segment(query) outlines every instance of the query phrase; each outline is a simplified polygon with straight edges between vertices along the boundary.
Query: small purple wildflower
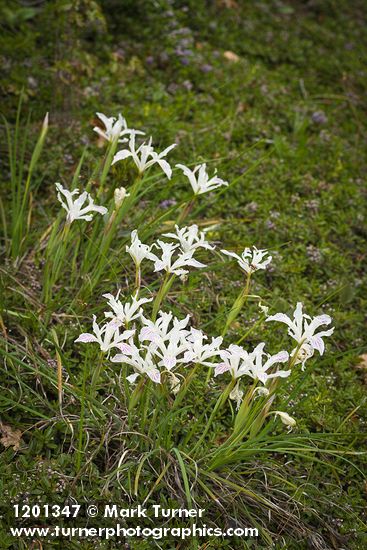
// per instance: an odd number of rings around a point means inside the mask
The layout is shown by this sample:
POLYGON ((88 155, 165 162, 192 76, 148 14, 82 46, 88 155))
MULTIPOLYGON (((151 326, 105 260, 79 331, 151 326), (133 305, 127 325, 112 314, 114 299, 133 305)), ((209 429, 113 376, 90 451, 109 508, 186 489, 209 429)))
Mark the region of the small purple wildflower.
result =
POLYGON ((179 47, 175 49, 175 54, 180 57, 184 57, 191 56, 193 55, 193 51, 191 49, 185 48, 181 48, 179 47))
POLYGON ((165 199, 158 205, 163 209, 168 209, 168 208, 177 204, 177 201, 174 199, 165 199))
POLYGON ((313 113, 311 118, 314 123, 319 125, 326 124, 328 119, 327 118, 323 111, 317 111, 313 113))
POLYGON ((208 73, 212 71, 213 69, 213 67, 209 64, 205 64, 200 67, 200 68, 203 73, 208 73))
POLYGON ((266 220, 265 225, 266 229, 271 230, 275 230, 276 226, 276 225, 273 221, 269 219, 270 220, 266 220))

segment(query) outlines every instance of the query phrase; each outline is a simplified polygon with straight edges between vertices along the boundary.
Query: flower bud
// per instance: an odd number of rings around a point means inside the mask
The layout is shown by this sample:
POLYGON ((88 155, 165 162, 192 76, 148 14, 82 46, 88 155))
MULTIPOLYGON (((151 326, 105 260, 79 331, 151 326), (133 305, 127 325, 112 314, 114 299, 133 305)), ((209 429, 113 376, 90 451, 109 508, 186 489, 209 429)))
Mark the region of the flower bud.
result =
POLYGON ((238 410, 241 404, 243 398, 244 392, 239 388, 239 384, 238 382, 231 392, 229 396, 230 399, 236 402, 236 406, 237 410, 238 410))
POLYGON ((123 187, 119 187, 121 188, 116 188, 114 192, 114 198, 115 206, 117 209, 121 207, 123 200, 124 202, 125 197, 129 196, 130 194, 127 193, 125 188, 123 187))
POLYGON ((174 373, 170 373, 169 383, 171 391, 175 396, 180 390, 181 385, 179 379, 174 373))
POLYGON ((275 415, 280 417, 282 423, 290 428, 292 428, 296 426, 296 420, 289 415, 288 414, 288 413, 280 411, 275 411, 275 415))
POLYGON ((49 113, 47 112, 44 118, 42 126, 42 132, 45 133, 47 132, 49 124, 49 113))
POLYGON ((259 395, 257 396, 268 396, 270 392, 269 391, 267 388, 263 387, 258 387, 254 390, 254 394, 255 392, 259 395))
POLYGON ((266 315, 268 315, 269 307, 267 306, 262 305, 261 300, 258 305, 259 309, 266 315))

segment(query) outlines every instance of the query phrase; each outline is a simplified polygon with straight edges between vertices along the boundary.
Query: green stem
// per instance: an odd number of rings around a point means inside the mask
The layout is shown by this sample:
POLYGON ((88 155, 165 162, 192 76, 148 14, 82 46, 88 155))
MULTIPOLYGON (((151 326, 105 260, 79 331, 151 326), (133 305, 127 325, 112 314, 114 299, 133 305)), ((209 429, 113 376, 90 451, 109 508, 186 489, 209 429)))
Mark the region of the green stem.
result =
POLYGON ((234 303, 227 317, 226 323, 224 328, 222 332, 222 336, 225 336, 232 324, 239 314, 247 299, 250 289, 251 273, 250 271, 247 275, 245 287, 241 291, 234 303))
POLYGON ((196 196, 196 194, 191 200, 187 202, 184 208, 182 209, 180 214, 177 220, 177 225, 179 225, 183 223, 183 222, 191 212, 195 202, 196 196))
POLYGON ((85 407, 86 397, 86 386, 88 358, 88 354, 86 354, 83 370, 82 388, 81 395, 81 407, 79 425, 78 443, 78 447, 76 457, 76 471, 79 472, 81 467, 81 460, 83 444, 84 434, 83 430, 84 424, 85 407))
POLYGON ((191 371, 190 374, 186 377, 174 402, 172 406, 171 411, 178 407, 178 406, 182 401, 184 398, 193 379, 200 365, 198 362, 191 371))
POLYGON ((219 397, 211 414, 208 421, 202 434, 190 453, 193 458, 195 452, 200 446, 204 440, 207 433, 217 413, 220 409, 225 403, 235 384, 235 380, 231 380, 224 391, 219 397))
POLYGON ((66 250, 68 242, 68 238, 70 233, 70 223, 66 222, 62 230, 61 234, 58 239, 56 235, 52 234, 46 250, 46 259, 43 279, 44 283, 43 294, 43 299, 47 305, 50 301, 53 288, 59 277, 63 264, 66 264, 65 259, 66 250))
POLYGON ((104 356, 104 352, 100 351, 98 358, 97 364, 95 369, 93 370, 91 384, 91 397, 95 397, 98 388, 98 384, 100 380, 103 369, 104 356))
POLYGON ((232 448, 240 442, 241 442, 247 433, 251 431, 251 438, 252 436, 252 431, 254 427, 259 430, 262 424, 262 415, 268 402, 264 404, 260 400, 259 403, 255 404, 251 407, 247 407, 246 415, 240 427, 234 427, 234 430, 224 443, 221 444, 220 447, 215 450, 210 469, 214 469, 217 462, 223 455, 227 456, 232 448))
POLYGON ((154 301, 153 305, 152 314, 152 318, 153 322, 155 321, 160 307, 163 300, 167 294, 169 290, 172 285, 175 275, 170 276, 171 274, 167 272, 162 282, 154 301))
POLYGON ((111 260, 108 256, 108 252, 113 238, 122 220, 130 208, 134 204, 141 185, 143 181, 139 173, 131 189, 129 197, 125 198, 119 209, 114 210, 106 227, 98 239, 91 239, 81 265, 81 272, 85 274, 91 272, 87 282, 83 284, 74 300, 81 295, 85 298, 86 290, 89 294, 93 290, 99 281, 102 274, 105 272, 106 266, 111 260))
POLYGON ((131 395, 129 402, 128 408, 129 414, 129 418, 132 411, 139 401, 142 395, 143 390, 146 382, 146 378, 142 375, 137 385, 131 395))
POLYGON ((247 417, 250 405, 251 400, 254 394, 255 389, 257 384, 257 379, 248 390, 246 395, 241 404, 236 416, 234 426, 234 435, 238 431, 240 431, 247 417))
POLYGON ((136 264, 135 281, 135 294, 137 295, 139 292, 141 284, 141 274, 140 265, 136 264))
POLYGON ((102 172, 100 179, 100 185, 97 194, 98 199, 103 191, 103 190, 106 179, 109 171, 111 167, 112 161, 116 151, 118 143, 118 137, 109 144, 105 154, 103 165, 102 172))
POLYGON ((140 402, 140 409, 139 414, 141 421, 141 429, 142 433, 146 433, 145 426, 146 422, 148 413, 149 405, 149 397, 150 393, 151 381, 146 379, 146 383, 144 385, 142 395, 140 402))

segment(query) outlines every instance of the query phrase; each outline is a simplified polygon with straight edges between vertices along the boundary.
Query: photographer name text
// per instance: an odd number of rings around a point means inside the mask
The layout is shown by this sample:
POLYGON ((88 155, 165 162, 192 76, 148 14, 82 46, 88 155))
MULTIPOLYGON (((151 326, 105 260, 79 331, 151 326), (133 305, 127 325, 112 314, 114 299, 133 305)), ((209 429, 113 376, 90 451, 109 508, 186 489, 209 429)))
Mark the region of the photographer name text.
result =
POLYGON ((146 507, 140 504, 133 508, 122 507, 116 504, 107 504, 103 505, 87 504, 84 507, 79 504, 66 505, 62 506, 58 505, 38 504, 31 505, 25 504, 17 504, 13 506, 14 510, 14 514, 16 518, 25 518, 52 517, 56 518, 63 517, 67 517, 75 518, 84 513, 89 517, 118 518, 147 518, 149 517, 169 519, 174 518, 202 518, 205 510, 200 508, 196 509, 192 508, 165 508, 158 504, 146 507))

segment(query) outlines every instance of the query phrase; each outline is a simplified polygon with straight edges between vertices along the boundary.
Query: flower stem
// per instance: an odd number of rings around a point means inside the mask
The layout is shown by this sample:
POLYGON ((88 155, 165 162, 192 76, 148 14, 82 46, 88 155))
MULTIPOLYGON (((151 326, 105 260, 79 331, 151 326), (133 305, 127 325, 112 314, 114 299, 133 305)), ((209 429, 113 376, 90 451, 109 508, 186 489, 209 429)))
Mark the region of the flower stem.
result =
POLYGON ((112 161, 117 148, 118 143, 118 139, 114 139, 109 145, 104 156, 102 172, 100 178, 100 182, 99 188, 97 194, 98 199, 103 191, 104 185, 106 180, 108 173, 111 167, 112 161))
POLYGON ((224 391, 219 397, 214 407, 203 432, 199 439, 193 448, 190 454, 193 457, 196 451, 200 446, 204 440, 207 433, 218 411, 223 406, 232 390, 235 384, 236 380, 231 380, 224 391))
POLYGON ((104 353, 101 351, 98 356, 98 359, 96 367, 93 371, 92 375, 91 386, 91 394, 94 398, 96 392, 98 388, 98 384, 100 380, 102 371, 103 369, 103 363, 104 353))
POLYGON ((194 196, 191 200, 187 202, 184 208, 182 209, 180 214, 177 220, 177 225, 180 225, 187 217, 190 213, 193 207, 195 200, 196 196, 194 196))
POLYGON ((136 295, 137 295, 140 289, 141 283, 141 274, 140 265, 136 265, 135 282, 135 291, 136 295))
POLYGON ((251 273, 250 271, 247 275, 245 287, 241 291, 234 303, 227 317, 226 323, 223 330, 221 336, 225 336, 232 324, 239 314, 247 299, 250 289, 251 273))
POLYGON ((164 298, 167 294, 172 284, 175 277, 173 274, 170 279, 170 277, 171 273, 167 272, 163 280, 156 296, 153 304, 152 317, 153 322, 155 321, 160 307, 162 302, 164 298))
POLYGON ((142 393, 146 383, 146 379, 142 376, 139 381, 131 395, 128 407, 129 415, 130 416, 132 411, 139 401, 142 395, 142 393))
POLYGON ((43 299, 46 304, 49 302, 53 288, 59 277, 66 252, 71 224, 67 221, 64 226, 58 239, 52 232, 46 251, 46 259, 43 277, 44 282, 43 291, 43 299))
POLYGON ((197 363, 191 371, 189 375, 186 377, 178 394, 172 406, 171 411, 175 409, 182 401, 185 396, 192 381, 199 367, 199 363, 197 363))
POLYGON ((81 402, 81 407, 79 423, 78 446, 76 456, 76 471, 79 472, 81 465, 81 459, 84 435, 83 429, 84 425, 85 406, 86 398, 86 390, 87 368, 87 359, 88 355, 86 355, 84 362, 82 383, 81 402))

